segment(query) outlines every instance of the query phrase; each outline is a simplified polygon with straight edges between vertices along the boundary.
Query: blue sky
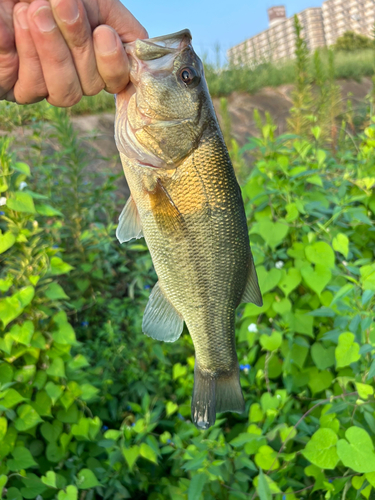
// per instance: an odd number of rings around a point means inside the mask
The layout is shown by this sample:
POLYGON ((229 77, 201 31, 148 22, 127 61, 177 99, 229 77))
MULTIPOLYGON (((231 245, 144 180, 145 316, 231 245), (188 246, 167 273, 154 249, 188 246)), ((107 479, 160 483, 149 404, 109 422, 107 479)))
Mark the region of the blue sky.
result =
POLYGON ((121 0, 127 7, 140 21, 147 29, 151 37, 171 33, 188 27, 192 31, 194 48, 201 56, 205 51, 210 58, 214 57, 215 49, 215 44, 219 44, 223 55, 229 47, 238 43, 260 32, 268 27, 267 8, 276 5, 285 5, 288 17, 309 7, 321 6, 323 0, 287 0, 279 2, 256 0, 162 0, 121 0))

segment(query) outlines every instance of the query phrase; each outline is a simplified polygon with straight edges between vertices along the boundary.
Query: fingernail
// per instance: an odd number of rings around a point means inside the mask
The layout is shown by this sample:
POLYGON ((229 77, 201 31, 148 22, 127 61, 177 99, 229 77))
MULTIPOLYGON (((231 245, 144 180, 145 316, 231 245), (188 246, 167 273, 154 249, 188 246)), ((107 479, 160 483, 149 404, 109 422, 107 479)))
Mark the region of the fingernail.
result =
POLYGON ((46 6, 43 6, 36 11, 33 17, 35 22, 37 26, 41 32, 49 32, 53 30, 56 26, 52 12, 50 8, 46 6))
POLYGON ((23 7, 25 8, 18 9, 16 14, 16 18, 18 23, 22 29, 28 29, 27 12, 28 7, 23 7))
POLYGON ((97 50, 102 54, 105 55, 111 54, 117 50, 117 41, 116 34, 109 28, 103 28, 95 34, 95 41, 97 50))
POLYGON ((76 0, 61 0, 55 7, 58 17, 64 22, 68 24, 73 24, 79 17, 79 13, 78 6, 76 0))

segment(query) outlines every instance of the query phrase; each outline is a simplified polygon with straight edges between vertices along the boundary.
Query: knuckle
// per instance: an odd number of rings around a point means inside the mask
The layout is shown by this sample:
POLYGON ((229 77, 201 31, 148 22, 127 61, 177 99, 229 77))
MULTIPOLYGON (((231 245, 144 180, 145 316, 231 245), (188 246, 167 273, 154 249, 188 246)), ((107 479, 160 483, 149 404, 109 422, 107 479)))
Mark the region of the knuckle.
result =
POLYGON ((89 87, 84 89, 84 95, 87 96, 94 96, 100 93, 105 88, 105 84, 102 80, 101 82, 98 82, 93 85, 89 87))

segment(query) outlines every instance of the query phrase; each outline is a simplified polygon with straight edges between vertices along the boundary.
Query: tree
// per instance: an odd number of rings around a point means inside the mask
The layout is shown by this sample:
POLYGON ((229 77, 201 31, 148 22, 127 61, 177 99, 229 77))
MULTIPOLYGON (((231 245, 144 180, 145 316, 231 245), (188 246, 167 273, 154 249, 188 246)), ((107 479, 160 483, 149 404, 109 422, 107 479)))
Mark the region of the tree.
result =
POLYGON ((336 45, 335 43, 334 48, 337 52, 338 50, 345 51, 350 51, 361 50, 370 48, 374 48, 374 40, 361 34, 356 33, 351 31, 347 31, 341 36, 336 40, 336 45))

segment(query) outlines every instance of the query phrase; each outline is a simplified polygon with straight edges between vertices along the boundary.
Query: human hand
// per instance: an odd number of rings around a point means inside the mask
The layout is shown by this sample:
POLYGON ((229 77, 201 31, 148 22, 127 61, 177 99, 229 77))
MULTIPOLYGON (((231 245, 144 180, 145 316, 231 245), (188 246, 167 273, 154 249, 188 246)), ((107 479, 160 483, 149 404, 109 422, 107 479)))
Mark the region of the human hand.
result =
POLYGON ((17 79, 18 65, 18 56, 15 48, 13 22, 13 8, 17 0, 5 0, 0 3, 0 99, 7 98, 8 96, 8 91, 13 88, 14 84, 17 79))
POLYGON ((18 78, 13 88, 14 100, 21 104, 36 102, 45 98, 55 106, 70 106, 78 102, 83 95, 95 95, 105 88, 108 92, 116 93, 125 88, 129 80, 128 61, 122 43, 147 36, 147 32, 124 6, 117 0, 42 0, 31 0, 31 4, 24 2, 17 3, 14 7, 14 22, 15 38, 19 61, 18 78))

